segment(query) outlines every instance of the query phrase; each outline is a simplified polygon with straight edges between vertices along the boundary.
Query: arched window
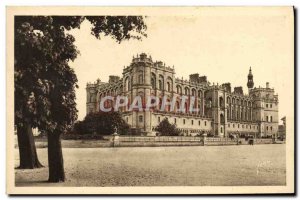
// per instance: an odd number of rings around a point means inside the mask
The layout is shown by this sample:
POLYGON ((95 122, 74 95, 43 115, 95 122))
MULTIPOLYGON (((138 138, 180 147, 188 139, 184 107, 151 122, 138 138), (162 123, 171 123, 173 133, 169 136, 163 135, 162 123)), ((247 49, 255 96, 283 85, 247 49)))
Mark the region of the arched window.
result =
POLYGON ((159 90, 164 90, 164 77, 161 75, 159 75, 159 90))
POLYGON ((227 97, 227 104, 231 104, 230 97, 227 97))
POLYGON ((176 109, 179 110, 180 109, 180 105, 179 101, 176 101, 176 109))
MULTIPOLYGON (((171 105, 166 105, 166 109, 169 113, 170 112, 171 106, 171 105)), ((169 98, 165 100, 167 101, 165 102, 168 102, 168 104, 170 103, 170 99, 169 98)))
POLYGON ((185 87, 185 95, 189 95, 189 88, 187 87, 185 87))
POLYGON ((224 102, 223 97, 219 97, 219 105, 220 107, 224 107, 224 102))
POLYGON ((266 122, 270 121, 269 120, 268 116, 266 116, 266 122))
POLYGON ((177 85, 176 87, 177 89, 177 93, 180 94, 182 93, 182 89, 181 86, 177 85))
POLYGON ((151 83, 152 89, 156 89, 156 76, 153 72, 151 75, 151 83))
POLYGON ((159 80, 159 90, 163 90, 163 85, 162 80, 159 80))
POLYGON ((155 81, 152 77, 151 79, 151 83, 152 89, 155 89, 156 88, 155 81))
POLYGON ((185 103, 185 113, 188 113, 189 108, 188 110, 188 105, 189 104, 185 103))
POLYGON ((171 87, 169 82, 167 82, 167 91, 170 92, 171 91, 171 87))
POLYGON ((273 120, 272 116, 270 116, 270 122, 274 121, 273 120))
POLYGON ((142 84, 143 82, 143 75, 141 73, 139 76, 139 84, 142 84))
POLYGON ((151 78, 151 83, 152 89, 156 89, 156 82, 154 78, 151 78))
POLYGON ((192 92, 192 96, 196 96, 196 91, 193 87, 192 92))
POLYGON ((171 77, 167 77, 167 82, 166 80, 167 84, 167 91, 170 92, 173 90, 173 82, 171 77))

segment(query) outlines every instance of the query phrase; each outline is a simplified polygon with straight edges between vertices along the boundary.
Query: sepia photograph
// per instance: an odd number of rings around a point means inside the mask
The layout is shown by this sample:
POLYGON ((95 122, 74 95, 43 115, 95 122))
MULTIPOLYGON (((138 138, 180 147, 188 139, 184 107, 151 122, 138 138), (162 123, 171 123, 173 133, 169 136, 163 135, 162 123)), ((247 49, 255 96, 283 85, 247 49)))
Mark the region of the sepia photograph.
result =
POLYGON ((294 193, 294 155, 294 101, 295 97, 294 62, 294 10, 293 6, 277 7, 85 7, 26 7, 8 6, 6 10, 7 20, 7 78, 6 82, 7 120, 7 164, 7 194, 290 194, 294 193))

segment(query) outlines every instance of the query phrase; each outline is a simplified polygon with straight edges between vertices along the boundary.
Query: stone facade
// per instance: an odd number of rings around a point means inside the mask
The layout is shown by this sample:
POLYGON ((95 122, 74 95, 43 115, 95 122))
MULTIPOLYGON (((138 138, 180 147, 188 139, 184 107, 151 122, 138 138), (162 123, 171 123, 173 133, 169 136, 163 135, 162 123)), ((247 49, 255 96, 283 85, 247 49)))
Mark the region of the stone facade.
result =
MULTIPOLYGON (((208 81, 206 76, 199 76, 199 74, 191 74, 188 80, 176 78, 174 67, 167 66, 161 61, 153 61, 151 57, 143 53, 133 58, 131 64, 123 69, 123 74, 122 78, 115 76, 110 76, 108 83, 101 82, 99 79, 93 83, 88 83, 86 88, 87 94, 87 113, 99 111, 99 103, 102 97, 109 95, 114 96, 120 95, 128 97, 130 103, 135 96, 140 95, 144 103, 146 97, 151 95, 159 97, 160 102, 164 95, 171 99, 176 96, 176 108, 181 103, 179 97, 184 96, 196 99, 194 107, 199 109, 195 112, 170 112, 168 108, 163 111, 157 109, 153 109, 140 111, 136 110, 130 111, 126 108, 120 108, 124 119, 133 129, 144 135, 151 135, 155 134, 154 129, 166 116, 171 123, 175 123, 184 135, 193 135, 205 133, 221 137, 226 137, 231 134, 248 135, 252 135, 256 137, 269 136, 277 137, 278 128, 278 96, 269 86, 268 82, 265 88, 260 87, 256 88, 254 84, 252 72, 250 67, 248 78, 248 94, 244 94, 242 87, 235 87, 232 92, 231 83, 217 84, 212 84, 208 81)), ((189 107, 188 101, 184 106, 189 107)))

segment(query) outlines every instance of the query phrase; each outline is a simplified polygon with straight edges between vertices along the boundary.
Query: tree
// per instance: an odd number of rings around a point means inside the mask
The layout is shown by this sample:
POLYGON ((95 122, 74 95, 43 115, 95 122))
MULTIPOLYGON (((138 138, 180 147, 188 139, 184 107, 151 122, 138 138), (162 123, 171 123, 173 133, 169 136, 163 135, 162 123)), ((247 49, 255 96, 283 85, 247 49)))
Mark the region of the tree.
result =
POLYGON ((86 116, 84 120, 76 123, 74 128, 76 133, 79 134, 89 134, 108 135, 112 134, 116 131, 120 134, 124 135, 128 133, 129 129, 129 126, 124 120, 119 112, 97 112, 95 113, 91 113, 86 116))
POLYGON ((86 134, 88 134, 86 130, 84 121, 77 121, 76 123, 75 121, 74 127, 72 131, 72 133, 81 135, 86 134))
POLYGON ((103 36, 110 36, 118 42, 132 38, 140 39, 145 35, 146 26, 141 16, 15 16, 15 124, 17 128, 19 148, 21 160, 32 160, 38 163, 32 134, 29 129, 37 127, 40 130, 47 133, 48 139, 49 182, 56 182, 65 180, 60 136, 68 130, 73 124, 77 118, 75 90, 77 79, 73 69, 69 66, 69 62, 74 60, 77 56, 79 52, 74 44, 75 38, 66 32, 72 29, 79 28, 82 21, 87 20, 91 22, 92 26, 91 32, 95 37, 99 39, 103 36), (29 153, 23 154, 28 151, 29 153))
POLYGON ((159 135, 168 136, 178 136, 180 133, 181 132, 177 129, 176 124, 171 124, 168 120, 167 118, 164 118, 155 129, 157 131, 161 134, 159 135))

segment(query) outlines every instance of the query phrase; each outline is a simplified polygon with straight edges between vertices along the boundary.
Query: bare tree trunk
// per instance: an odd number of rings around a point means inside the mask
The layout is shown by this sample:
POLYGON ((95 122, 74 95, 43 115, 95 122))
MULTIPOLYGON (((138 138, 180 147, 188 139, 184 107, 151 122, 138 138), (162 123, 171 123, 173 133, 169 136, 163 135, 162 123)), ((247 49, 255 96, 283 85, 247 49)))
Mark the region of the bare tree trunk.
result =
POLYGON ((18 126, 17 129, 17 133, 19 150, 20 164, 18 168, 23 169, 30 169, 43 167, 43 166, 39 161, 37 155, 33 134, 31 125, 27 123, 23 123, 25 124, 22 127, 18 126))
POLYGON ((49 173, 49 177, 48 181, 51 182, 63 182, 65 181, 65 177, 64 168, 62 151, 60 134, 56 132, 52 132, 54 133, 48 133, 48 153, 49 173))

